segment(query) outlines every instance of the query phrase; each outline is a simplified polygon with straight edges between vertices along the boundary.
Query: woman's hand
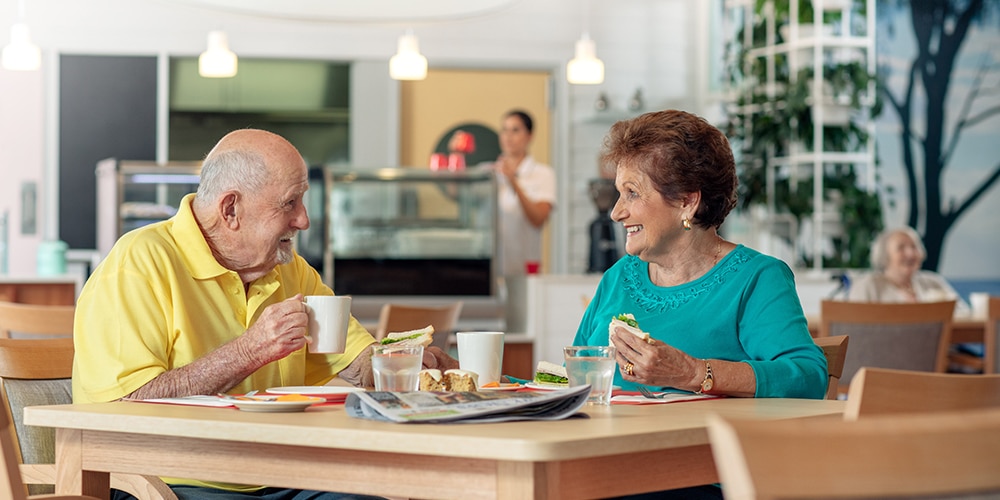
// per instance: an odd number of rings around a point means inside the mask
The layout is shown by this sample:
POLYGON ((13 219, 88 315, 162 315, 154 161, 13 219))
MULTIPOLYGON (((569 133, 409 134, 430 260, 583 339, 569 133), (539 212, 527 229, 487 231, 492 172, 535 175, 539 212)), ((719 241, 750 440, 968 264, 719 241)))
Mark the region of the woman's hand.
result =
POLYGON ((623 378, 628 381, 659 387, 672 387, 684 390, 697 390, 701 379, 695 380, 703 363, 683 352, 659 340, 651 339, 649 343, 619 327, 611 335, 610 340, 617 350, 616 356, 623 378))
POLYGON ((501 154, 497 159, 494 165, 494 168, 512 182, 515 182, 519 162, 509 156, 501 154))

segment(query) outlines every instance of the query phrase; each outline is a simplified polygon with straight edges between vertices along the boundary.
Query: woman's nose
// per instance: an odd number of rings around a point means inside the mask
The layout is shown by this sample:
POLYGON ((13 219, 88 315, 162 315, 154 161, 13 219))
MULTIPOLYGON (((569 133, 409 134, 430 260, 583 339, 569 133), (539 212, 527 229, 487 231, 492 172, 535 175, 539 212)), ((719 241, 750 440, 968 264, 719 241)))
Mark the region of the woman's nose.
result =
POLYGON ((622 199, 620 196, 615 203, 611 211, 610 215, 612 219, 617 222, 624 220, 625 216, 625 210, 623 206, 622 199))

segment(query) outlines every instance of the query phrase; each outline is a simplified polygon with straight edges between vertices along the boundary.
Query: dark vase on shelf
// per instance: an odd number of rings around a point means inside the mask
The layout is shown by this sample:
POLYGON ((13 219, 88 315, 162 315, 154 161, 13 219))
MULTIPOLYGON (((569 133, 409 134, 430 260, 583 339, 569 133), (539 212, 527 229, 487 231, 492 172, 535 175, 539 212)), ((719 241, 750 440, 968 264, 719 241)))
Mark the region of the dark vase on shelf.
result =
POLYGON ((614 222, 609 215, 619 196, 612 179, 594 179, 589 182, 590 194, 598 210, 598 216, 590 223, 590 240, 588 273, 602 273, 613 265, 620 256, 614 222))

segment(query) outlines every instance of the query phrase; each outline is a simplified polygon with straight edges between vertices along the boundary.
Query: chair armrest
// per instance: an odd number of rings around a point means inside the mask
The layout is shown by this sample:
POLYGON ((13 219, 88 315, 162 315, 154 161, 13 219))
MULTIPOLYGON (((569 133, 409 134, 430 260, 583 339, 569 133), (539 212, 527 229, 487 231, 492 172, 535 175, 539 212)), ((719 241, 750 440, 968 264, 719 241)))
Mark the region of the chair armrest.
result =
MULTIPOLYGON (((140 500, 178 500, 176 494, 159 477, 134 474, 112 473, 110 477, 111 487, 128 493, 140 500)), ((22 476, 22 481, 26 484, 55 484, 56 469, 54 464, 20 464, 20 469, 22 476)), ((54 500, 56 497, 45 497, 46 500, 54 500)), ((75 496, 65 498, 81 498, 75 496)))
POLYGON ((176 494, 158 477, 154 476, 134 474, 112 473, 110 476, 111 487, 131 494, 140 500, 178 500, 176 494))

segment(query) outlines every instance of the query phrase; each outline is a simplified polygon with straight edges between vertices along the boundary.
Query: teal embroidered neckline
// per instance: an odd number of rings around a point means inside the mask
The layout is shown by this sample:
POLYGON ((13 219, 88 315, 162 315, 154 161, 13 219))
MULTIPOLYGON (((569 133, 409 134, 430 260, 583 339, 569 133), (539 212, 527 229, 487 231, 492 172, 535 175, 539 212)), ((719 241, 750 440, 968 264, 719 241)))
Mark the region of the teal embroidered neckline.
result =
POLYGON ((737 272, 741 266, 752 258, 745 246, 739 245, 705 275, 692 282, 674 287, 657 287, 649 281, 647 264, 634 256, 626 256, 628 260, 622 274, 624 291, 641 310, 651 313, 660 313, 679 308, 693 299, 718 287, 731 275, 737 272))

